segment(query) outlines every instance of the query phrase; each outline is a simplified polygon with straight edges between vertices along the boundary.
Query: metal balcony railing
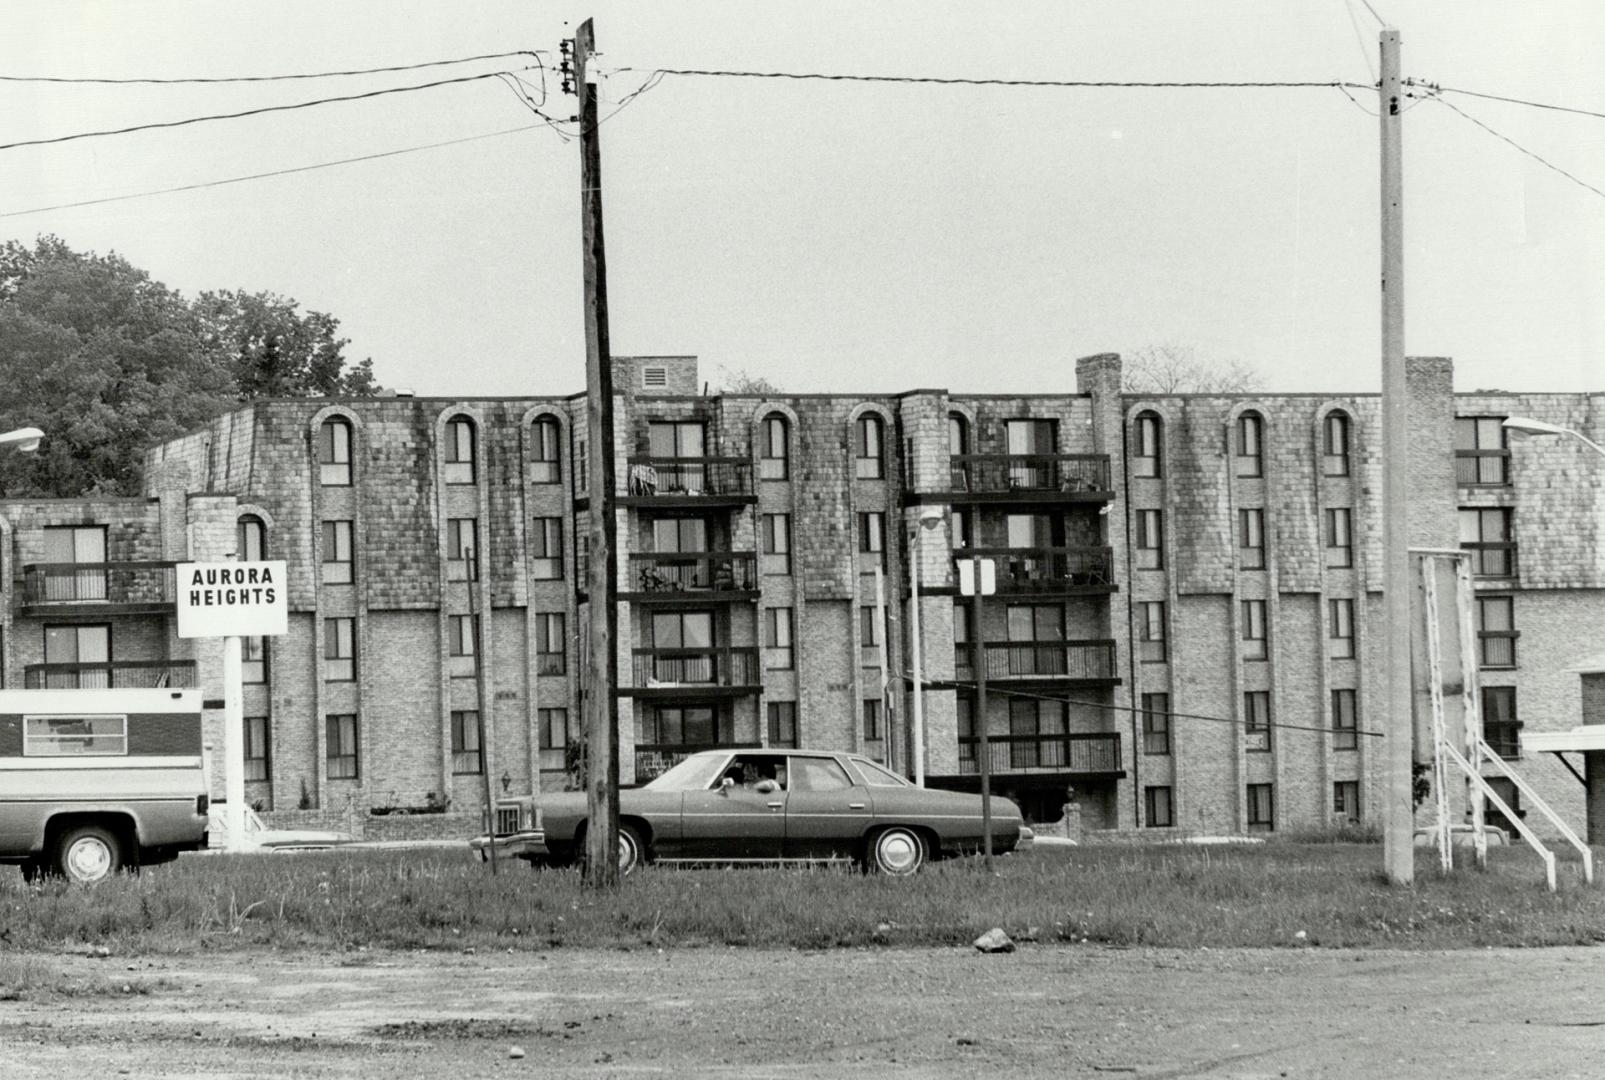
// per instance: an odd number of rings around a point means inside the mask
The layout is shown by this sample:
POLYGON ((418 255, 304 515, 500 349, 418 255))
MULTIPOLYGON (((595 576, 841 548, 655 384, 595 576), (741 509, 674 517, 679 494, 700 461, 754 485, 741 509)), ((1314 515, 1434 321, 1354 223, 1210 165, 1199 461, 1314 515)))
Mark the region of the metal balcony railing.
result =
POLYGON ((751 647, 725 648, 638 648, 633 651, 633 689, 648 689, 678 687, 699 687, 724 688, 759 685, 758 649, 751 647))
POLYGON ((1034 548, 967 548, 957 555, 961 560, 976 556, 992 559, 996 567, 996 583, 1000 592, 1037 592, 1076 586, 1114 586, 1112 549, 1108 547, 1038 547, 1034 548))
POLYGON ((133 661, 50 663, 27 665, 24 670, 24 686, 28 689, 162 688, 188 689, 198 686, 196 663, 192 661, 133 661))
POLYGON ((1105 493, 1112 491, 1108 455, 971 454, 951 456, 951 484, 954 491, 985 494, 1019 492, 1105 493))
POLYGON ((754 495, 750 460, 743 458, 673 458, 629 457, 620 484, 619 494, 636 498, 667 497, 742 497, 754 495))
MULTIPOLYGON (((989 772, 997 773, 1040 771, 1094 773, 1116 772, 1121 769, 1120 735, 1113 733, 1053 734, 988 736, 989 772)), ((961 775, 979 773, 978 741, 974 736, 959 736, 959 766, 961 775)))
MULTIPOLYGON (((992 680, 1023 679, 1054 679, 1091 681, 1116 679, 1115 641, 1111 640, 1074 641, 990 642, 983 645, 987 679, 992 680)), ((973 681, 975 677, 971 646, 966 642, 955 646, 955 678, 960 681, 973 681)))
POLYGON ((39 563, 24 565, 22 597, 25 605, 97 603, 122 604, 172 604, 176 594, 174 563, 157 561, 109 563, 39 563))
POLYGON ((757 560, 755 554, 748 552, 700 552, 696 553, 639 553, 630 555, 630 580, 622 584, 621 591, 661 594, 702 591, 744 591, 757 589, 757 560))

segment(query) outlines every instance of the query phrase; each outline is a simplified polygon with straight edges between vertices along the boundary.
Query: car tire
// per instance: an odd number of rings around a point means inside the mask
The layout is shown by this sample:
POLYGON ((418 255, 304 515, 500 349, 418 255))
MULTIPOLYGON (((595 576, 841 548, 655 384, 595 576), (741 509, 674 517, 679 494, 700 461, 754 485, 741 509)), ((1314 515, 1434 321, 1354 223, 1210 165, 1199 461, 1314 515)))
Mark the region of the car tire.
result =
POLYGON ((55 845, 54 870, 69 881, 80 884, 94 884, 112 876, 125 864, 122 843, 114 833, 100 825, 81 825, 65 829, 55 845))
POLYGON ((868 863, 873 870, 886 876, 909 876, 919 871, 926 859, 926 849, 924 841, 918 832, 909 828, 897 826, 882 830, 871 837, 868 863))
POLYGON ((631 873, 646 861, 646 851, 645 846, 638 832, 631 825, 621 824, 619 828, 619 873, 621 877, 631 873))

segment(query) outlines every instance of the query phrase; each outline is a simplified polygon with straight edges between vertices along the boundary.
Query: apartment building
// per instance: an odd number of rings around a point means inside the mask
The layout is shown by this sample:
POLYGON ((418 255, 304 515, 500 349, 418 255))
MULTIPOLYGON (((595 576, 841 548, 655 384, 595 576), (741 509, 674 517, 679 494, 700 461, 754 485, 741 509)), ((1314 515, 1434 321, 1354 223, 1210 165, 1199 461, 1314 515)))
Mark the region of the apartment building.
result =
MULTIPOLYGON (((978 787, 977 663, 983 666, 992 785, 1046 821, 1073 800, 1083 827, 1230 833, 1297 829, 1376 817, 1382 699, 1379 400, 1373 395, 1134 396, 1122 393, 1117 356, 1079 360, 1072 390, 1024 397, 916 389, 892 395, 701 395, 692 357, 618 358, 615 423, 620 754, 624 782, 641 782, 695 748, 723 745, 827 746, 860 750, 912 772, 910 586, 917 576, 927 776, 933 786, 978 787), (997 586, 976 621, 955 566, 976 556, 993 560, 997 586)), ((4 634, 7 685, 217 684, 219 646, 173 637, 170 563, 188 558, 284 558, 289 564, 290 632, 245 643, 247 795, 267 807, 479 805, 485 775, 506 792, 563 787, 579 732, 587 596, 585 411, 579 395, 553 398, 272 400, 249 404, 147 454, 147 500, 0 503, 14 564, 4 634)), ((1488 736, 1578 822, 1583 789, 1558 761, 1522 756, 1521 731, 1573 727, 1583 712, 1577 667, 1598 656, 1605 619, 1602 464, 1560 440, 1510 442, 1498 421, 1520 414, 1599 434, 1605 396, 1455 394, 1447 360, 1410 361, 1412 545, 1468 550, 1474 564, 1488 736)))

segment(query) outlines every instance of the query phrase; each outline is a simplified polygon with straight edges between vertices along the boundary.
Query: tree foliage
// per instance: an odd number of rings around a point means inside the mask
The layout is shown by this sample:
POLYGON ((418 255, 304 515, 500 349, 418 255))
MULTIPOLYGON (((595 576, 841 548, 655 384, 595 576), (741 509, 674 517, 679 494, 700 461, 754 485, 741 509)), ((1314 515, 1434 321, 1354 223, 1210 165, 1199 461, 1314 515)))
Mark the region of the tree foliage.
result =
POLYGON ((1193 347, 1170 344, 1142 346, 1126 356, 1123 365, 1123 389, 1130 393, 1166 394, 1179 393, 1224 394, 1251 392, 1262 388, 1261 373, 1240 360, 1211 361, 1200 358, 1193 347))
POLYGON ((784 392, 779 385, 761 376, 755 375, 743 369, 732 369, 719 365, 720 378, 719 393, 746 395, 778 395, 784 392))
POLYGON ((36 455, 0 454, 0 493, 14 497, 138 494, 141 457, 144 448, 194 429, 219 412, 258 395, 311 396, 376 393, 369 361, 347 368, 337 319, 319 312, 298 312, 295 302, 269 293, 217 292, 190 301, 115 254, 76 253, 57 237, 45 236, 29 247, 10 241, 0 247, 0 371, 8 388, 0 401, 0 431, 34 425, 47 433, 36 455))

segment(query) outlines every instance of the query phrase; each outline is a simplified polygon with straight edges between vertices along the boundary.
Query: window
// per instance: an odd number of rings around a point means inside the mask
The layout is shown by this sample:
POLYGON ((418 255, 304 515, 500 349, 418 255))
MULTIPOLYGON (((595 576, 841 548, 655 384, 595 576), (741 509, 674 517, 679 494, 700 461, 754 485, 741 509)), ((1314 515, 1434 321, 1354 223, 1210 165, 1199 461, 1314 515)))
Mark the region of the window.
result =
POLYGON ((829 758, 798 756, 790 759, 790 787, 792 791, 807 792, 819 792, 843 790, 853 786, 853 782, 841 765, 829 758))
POLYGON ((776 747, 797 748, 797 703, 790 701, 772 701, 767 703, 768 742, 770 746, 776 747))
POLYGON ((107 599, 107 530, 105 526, 46 526, 43 530, 45 557, 46 567, 44 584, 46 601, 103 601, 107 599))
POLYGON ((764 627, 765 667, 772 670, 790 670, 794 665, 793 628, 793 609, 789 607, 770 607, 764 611, 764 627))
POLYGON ((448 520, 447 539, 447 581, 477 581, 479 577, 479 567, 476 518, 458 518, 448 520))
POLYGON ((1160 417, 1155 412, 1145 411, 1136 417, 1133 430, 1132 475, 1141 478, 1156 478, 1162 475, 1162 430, 1160 417))
POLYGON ((456 416, 446 423, 444 434, 444 481, 448 484, 472 484, 476 482, 475 431, 473 422, 465 416, 456 416))
POLYGON ((354 617, 338 617, 324 619, 324 637, 325 681, 351 681, 355 680, 356 648, 354 633, 354 617))
POLYGON ((320 427, 318 441, 318 453, 320 482, 321 486, 349 486, 352 482, 351 453, 352 441, 352 428, 345 419, 332 418, 324 421, 320 427))
POLYGON ((1346 598, 1329 599, 1329 625, 1330 657, 1334 659, 1353 659, 1355 654, 1354 600, 1346 598))
POLYGON ((540 757, 540 768, 544 771, 559 771, 567 768, 566 751, 569 742, 569 731, 568 710, 564 708, 539 708, 537 712, 538 738, 540 757))
POLYGON ((353 522, 349 520, 327 520, 322 522, 322 583, 327 585, 350 584, 353 580, 353 522))
POLYGON ((266 558, 265 525, 261 519, 253 515, 246 515, 239 519, 237 525, 237 558, 242 561, 260 561, 266 558))
POLYGON ((329 780, 353 780, 359 777, 359 738, 358 719, 356 714, 327 714, 325 727, 326 771, 329 780))
POLYGON ((869 650, 876 648, 880 644, 879 622, 877 615, 877 608, 871 604, 860 607, 860 643, 862 648, 869 650))
POLYGON ((1269 691, 1249 691, 1244 693, 1244 731, 1245 749, 1249 751, 1266 752, 1272 748, 1271 706, 1269 691))
POLYGON ((245 781, 268 781, 270 777, 270 727, 269 718, 265 716, 249 716, 243 718, 244 756, 245 781))
POLYGON ((547 612, 535 614, 537 675, 561 675, 566 673, 566 638, 565 612, 547 612))
POLYGON ((1243 600, 1241 604, 1243 655, 1246 660, 1268 660, 1268 644, 1266 620, 1267 603, 1263 600, 1243 600))
POLYGON ((1160 828, 1174 826, 1172 790, 1169 786, 1147 786, 1144 790, 1144 823, 1146 827, 1160 828))
POLYGON ((1171 734, 1170 695, 1166 693, 1143 693, 1141 699, 1144 754, 1157 755, 1171 754, 1171 734))
POLYGON ((1342 819, 1351 824, 1358 824, 1361 820, 1359 800, 1359 781, 1336 781, 1333 785, 1333 812, 1335 817, 1342 819))
POLYGON ((1064 761, 1062 736, 1067 732, 1067 707, 1064 701, 1055 701, 1011 698, 1009 702, 1009 760, 1011 769, 1032 769, 1047 765, 1062 765, 1064 761))
POLYGON ((695 747, 713 746, 729 741, 729 723, 713 706, 660 706, 653 709, 643 718, 641 743, 658 746, 695 747))
POLYGON ((1164 565, 1163 550, 1163 511, 1156 509, 1144 509, 1136 511, 1136 569, 1155 570, 1162 569, 1164 565))
POLYGON ((704 611, 654 613, 652 617, 652 646, 658 653, 651 655, 650 677, 664 683, 687 684, 712 684, 716 679, 714 651, 716 647, 713 613, 704 611))
POLYGON ((783 481, 789 478, 789 435, 787 419, 779 415, 769 415, 760 423, 759 474, 761 480, 783 481))
POLYGON ((1239 509, 1239 565, 1242 570, 1260 570, 1265 569, 1264 512, 1261 508, 1239 509))
POLYGON ((1159 663, 1167 660, 1165 601, 1143 601, 1137 603, 1138 657, 1141 663, 1159 663))
POLYGON ((1249 412, 1239 415, 1235 424, 1234 455, 1234 469, 1236 477, 1255 478, 1263 476, 1263 420, 1258 413, 1249 412))
POLYGON ((952 547, 956 550, 970 548, 973 544, 973 524, 974 518, 971 512, 956 509, 951 512, 950 527, 952 535, 952 547))
POLYGON ((707 520, 700 518, 657 518, 651 522, 652 529, 653 551, 660 553, 703 553, 709 550, 707 536, 707 520))
POLYGON ((562 518, 557 517, 539 517, 532 520, 529 542, 530 552, 530 574, 533 579, 549 580, 561 578, 563 570, 562 548, 563 542, 562 518))
POLYGON ((1275 823, 1274 790, 1273 784, 1247 784, 1246 796, 1248 828, 1250 832, 1265 832, 1274 831, 1275 823))
POLYGON ((1054 456, 1057 452, 1057 427, 1055 421, 1038 419, 1006 420, 1005 430, 1007 454, 1013 459, 1008 462, 1008 482, 1011 489, 1039 490, 1056 488, 1057 480, 1054 456))
POLYGON ((453 710, 450 717, 451 727, 452 770, 454 775, 477 775, 483 772, 483 760, 479 727, 480 713, 476 710, 453 710))
POLYGON ((1322 475, 1339 477, 1350 475, 1350 420, 1346 413, 1335 411, 1326 414, 1323 424, 1322 475))
POLYGON ((1348 508, 1329 508, 1324 511, 1325 539, 1325 566, 1335 569, 1353 567, 1352 509, 1348 508))
POLYGON ((557 419, 552 417, 540 417, 533 422, 530 433, 531 448, 530 481, 534 483, 557 483, 561 481, 561 427, 557 419))
POLYGON ((1357 692, 1353 689, 1334 689, 1331 693, 1333 744, 1333 749, 1341 751, 1353 751, 1358 749, 1357 692))
POLYGON ((83 716, 29 716, 24 718, 23 737, 23 757, 82 756, 126 756, 128 751, 127 716, 102 714, 83 716))
POLYGON ((867 699, 862 702, 863 726, 863 737, 866 742, 879 742, 883 739, 882 726, 882 702, 878 699, 867 699))
POLYGON ((1479 667, 1485 669, 1503 669, 1516 667, 1516 639, 1520 636, 1514 627, 1513 596, 1477 596, 1476 609, 1479 667))
POLYGON ((261 636, 244 636, 242 640, 241 648, 242 658, 242 682, 249 684, 262 684, 267 682, 267 655, 265 647, 265 638, 261 636))
POLYGON ((1506 432, 1503 426, 1504 417, 1456 417, 1454 423, 1456 482, 1463 486, 1507 486, 1510 482, 1508 464, 1510 456, 1506 432))
POLYGON ((1064 641, 1064 609, 1058 604, 1039 604, 1035 605, 1010 605, 1006 611, 1007 638, 1010 642, 1033 643, 1056 643, 1064 641))
POLYGON ((1477 577, 1514 577, 1516 573, 1516 552, 1512 524, 1512 510, 1504 508, 1460 508, 1459 513, 1460 548, 1469 552, 1473 575, 1477 577))
POLYGON ((877 414, 863 414, 855 422, 854 448, 855 452, 855 477, 859 479, 881 479, 884 475, 884 420, 877 414))
POLYGON ((110 661, 110 626, 105 624, 86 625, 46 626, 44 630, 45 689, 75 689, 108 688, 112 686, 112 669, 110 661))
POLYGON ((961 414, 951 413, 948 417, 948 437, 950 460, 950 479, 951 489, 955 491, 968 491, 970 487, 969 463, 960 459, 970 454, 969 428, 967 419, 961 414))
POLYGON ((761 522, 761 549, 760 560, 762 573, 768 575, 786 575, 791 573, 791 530, 789 514, 763 514, 761 522))
POLYGON ((473 615, 454 614, 449 616, 447 625, 448 639, 448 666, 453 677, 469 677, 475 674, 477 669, 477 617, 473 615))
POLYGON ((871 511, 858 513, 859 535, 859 552, 863 555, 871 555, 875 557, 875 562, 884 569, 886 563, 885 540, 885 514, 879 511, 871 511))
POLYGON ((1483 726, 1483 739, 1498 756, 1507 760, 1517 760, 1520 756, 1519 733, 1523 723, 1517 718, 1516 687, 1482 687, 1481 692, 1481 706, 1483 726))

